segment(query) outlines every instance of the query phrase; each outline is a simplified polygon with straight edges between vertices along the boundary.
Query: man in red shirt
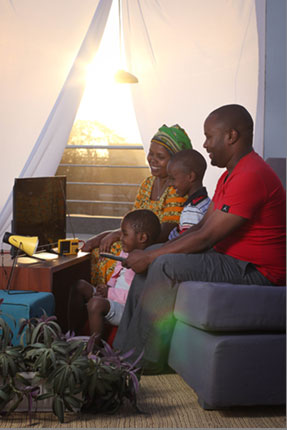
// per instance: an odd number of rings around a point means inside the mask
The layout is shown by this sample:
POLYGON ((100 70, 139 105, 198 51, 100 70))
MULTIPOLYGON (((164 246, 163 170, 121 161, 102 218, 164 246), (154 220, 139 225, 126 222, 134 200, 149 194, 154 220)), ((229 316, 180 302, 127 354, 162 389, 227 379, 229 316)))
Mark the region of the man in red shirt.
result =
POLYGON ((227 170, 219 180, 213 200, 213 209, 239 216, 246 220, 234 232, 216 243, 213 247, 216 251, 253 264, 259 272, 276 285, 285 284, 285 218, 286 214, 283 206, 285 195, 283 188, 270 166, 266 164, 260 156, 252 151, 239 161, 234 169, 230 174, 227 170))
POLYGON ((212 165, 227 168, 218 182, 214 196, 208 210, 202 220, 177 238, 158 247, 130 253, 126 264, 137 273, 144 273, 148 268, 147 275, 136 275, 130 290, 125 312, 114 343, 123 352, 135 347, 135 355, 145 349, 144 359, 153 362, 159 362, 164 348, 168 346, 173 327, 172 312, 179 282, 190 280, 199 281, 228 282, 235 284, 285 285, 286 279, 286 203, 285 192, 279 179, 273 171, 253 149, 253 121, 248 111, 240 105, 226 105, 215 110, 206 119, 204 125, 205 141, 203 146, 209 154, 212 165), (162 339, 167 340, 164 346, 162 339))

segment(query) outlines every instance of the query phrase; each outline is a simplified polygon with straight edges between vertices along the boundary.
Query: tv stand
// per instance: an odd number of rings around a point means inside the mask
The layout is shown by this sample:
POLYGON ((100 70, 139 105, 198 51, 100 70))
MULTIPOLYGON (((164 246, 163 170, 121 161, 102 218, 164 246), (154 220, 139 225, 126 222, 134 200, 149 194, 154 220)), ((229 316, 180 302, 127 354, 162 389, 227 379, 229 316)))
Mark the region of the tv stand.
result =
MULTIPOLYGON (((84 279, 89 282, 90 280, 90 254, 79 251, 77 255, 59 256, 52 260, 45 261, 33 260, 36 262, 29 264, 22 263, 18 261, 14 270, 10 285, 10 290, 29 290, 43 292, 53 292, 55 299, 55 314, 60 325, 64 332, 68 330, 67 319, 67 306, 70 289, 74 282, 80 279, 84 279)), ((6 289, 11 269, 13 264, 13 260, 10 254, 4 254, 0 269, 0 289, 6 289)))

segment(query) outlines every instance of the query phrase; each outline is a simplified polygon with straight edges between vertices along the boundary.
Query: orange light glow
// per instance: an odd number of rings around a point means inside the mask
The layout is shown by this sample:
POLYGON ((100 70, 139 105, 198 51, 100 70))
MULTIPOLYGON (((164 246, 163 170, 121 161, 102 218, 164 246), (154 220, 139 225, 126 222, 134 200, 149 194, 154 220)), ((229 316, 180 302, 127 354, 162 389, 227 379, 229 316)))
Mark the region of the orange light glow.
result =
POLYGON ((124 66, 123 63, 124 59, 120 57, 119 42, 117 28, 117 9, 112 6, 111 11, 99 50, 93 61, 88 67, 85 91, 77 114, 77 119, 92 120, 96 120, 112 129, 119 135, 123 137, 130 143, 141 143, 141 139, 138 128, 132 101, 130 86, 127 84, 120 84, 116 83, 114 78, 116 71, 124 66))

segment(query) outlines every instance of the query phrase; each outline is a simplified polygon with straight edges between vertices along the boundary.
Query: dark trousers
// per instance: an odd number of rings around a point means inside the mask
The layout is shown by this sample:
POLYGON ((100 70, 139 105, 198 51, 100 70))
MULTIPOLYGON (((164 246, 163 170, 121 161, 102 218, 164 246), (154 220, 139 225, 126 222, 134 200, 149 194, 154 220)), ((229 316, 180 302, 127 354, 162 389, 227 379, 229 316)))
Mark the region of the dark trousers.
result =
POLYGON ((127 352, 134 349, 134 353, 129 360, 136 359, 144 349, 144 359, 153 362, 161 362, 166 360, 174 324, 173 311, 179 283, 183 281, 197 281, 226 282, 236 284, 272 285, 272 283, 267 279, 250 263, 238 260, 232 257, 218 253, 214 251, 211 251, 199 254, 168 254, 160 256, 150 265, 146 274, 140 274, 135 276, 130 289, 123 316, 114 341, 114 347, 123 352, 127 352))

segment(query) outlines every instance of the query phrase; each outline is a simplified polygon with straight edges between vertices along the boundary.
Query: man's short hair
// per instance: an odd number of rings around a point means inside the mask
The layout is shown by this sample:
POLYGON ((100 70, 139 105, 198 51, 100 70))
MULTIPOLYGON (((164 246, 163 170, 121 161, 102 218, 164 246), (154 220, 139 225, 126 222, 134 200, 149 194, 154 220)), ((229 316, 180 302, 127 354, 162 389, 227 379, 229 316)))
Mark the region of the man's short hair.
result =
POLYGON ((122 222, 128 222, 136 233, 146 233, 148 237, 149 243, 154 243, 158 238, 161 231, 161 225, 159 219, 156 214, 154 214, 151 210, 145 209, 136 209, 138 210, 133 210, 127 213, 123 218, 122 222))
POLYGON ((227 127, 236 129, 240 133, 252 139, 254 125, 253 120, 250 114, 244 106, 236 104, 228 104, 230 105, 225 105, 218 108, 211 112, 209 116, 214 115, 218 120, 223 122, 227 127))

